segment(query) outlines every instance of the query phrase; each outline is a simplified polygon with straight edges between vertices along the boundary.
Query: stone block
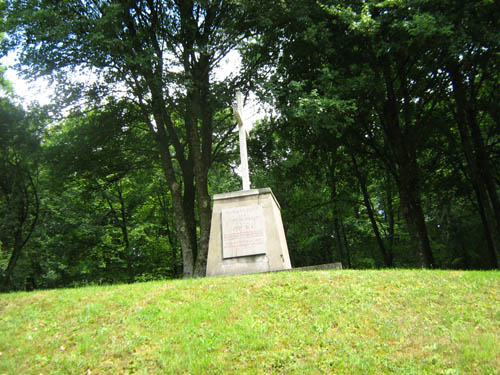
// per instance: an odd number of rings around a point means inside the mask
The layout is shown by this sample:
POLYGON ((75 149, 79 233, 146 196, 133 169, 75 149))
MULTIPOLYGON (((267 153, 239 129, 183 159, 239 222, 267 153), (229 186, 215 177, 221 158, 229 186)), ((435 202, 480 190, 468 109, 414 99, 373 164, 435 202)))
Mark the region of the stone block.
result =
POLYGON ((213 207, 206 276, 241 274, 291 269, 291 265, 279 205, 270 188, 254 189, 215 195, 213 199, 213 207))

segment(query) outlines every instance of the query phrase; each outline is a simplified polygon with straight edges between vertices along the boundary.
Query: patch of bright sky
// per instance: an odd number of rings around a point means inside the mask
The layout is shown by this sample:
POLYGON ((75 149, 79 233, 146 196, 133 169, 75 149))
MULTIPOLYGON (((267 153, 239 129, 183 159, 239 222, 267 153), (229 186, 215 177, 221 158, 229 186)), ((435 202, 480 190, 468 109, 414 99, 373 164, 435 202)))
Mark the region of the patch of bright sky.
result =
MULTIPOLYGON (((28 107, 33 104, 47 105, 54 101, 55 92, 48 79, 42 77, 32 80, 26 80, 15 70, 16 58, 15 52, 11 52, 6 56, 0 59, 0 65, 6 67, 5 78, 12 83, 17 102, 25 107, 28 107)), ((241 67, 241 58, 238 51, 234 50, 229 52, 227 56, 221 60, 214 72, 214 77, 216 81, 222 81, 231 75, 237 75, 241 67)), ((250 93, 246 99, 243 114, 244 123, 251 129, 256 121, 260 119, 264 116, 264 108, 258 101, 254 93, 250 93)))
MULTIPOLYGON (((0 65, 6 67, 5 78, 10 81, 13 87, 17 102, 25 107, 28 107, 33 104, 47 105, 54 101, 55 91, 46 78, 40 78, 32 80, 23 79, 14 68, 16 61, 16 57, 13 52, 0 60, 0 65)), ((243 121, 248 131, 251 131, 257 121, 263 118, 266 112, 270 110, 260 103, 254 93, 249 93, 245 101, 243 111, 243 121)), ((214 79, 220 82, 232 75, 237 75, 241 68, 241 58, 238 52, 233 49, 225 58, 221 60, 214 72, 214 79)), ((241 176, 241 165, 233 165, 231 166, 235 173, 241 176)), ((236 125, 235 132, 239 128, 236 125)))
MULTIPOLYGON (((215 80, 220 82, 227 78, 231 74, 235 75, 241 70, 241 57, 238 51, 232 49, 228 54, 219 64, 219 65, 215 71, 215 80)), ((248 128, 251 129, 257 120, 264 118, 264 108, 258 100, 254 93, 250 92, 246 98, 243 113, 243 121, 248 128)))
POLYGON ((16 56, 13 51, 6 56, 0 59, 0 64, 6 68, 5 77, 12 85, 17 101, 24 106, 28 106, 35 103, 39 103, 41 105, 45 105, 50 104, 54 93, 47 79, 43 78, 28 81, 28 80, 22 78, 14 68, 16 62, 16 56))

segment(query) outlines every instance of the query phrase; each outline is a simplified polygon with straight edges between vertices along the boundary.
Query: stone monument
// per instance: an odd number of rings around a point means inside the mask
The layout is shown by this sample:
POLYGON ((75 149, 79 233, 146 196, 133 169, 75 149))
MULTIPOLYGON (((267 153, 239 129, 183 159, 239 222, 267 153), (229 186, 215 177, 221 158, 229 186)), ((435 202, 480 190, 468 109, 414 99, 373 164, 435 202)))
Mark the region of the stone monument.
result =
POLYGON ((236 103, 233 107, 233 113, 238 123, 239 131, 242 184, 244 189, 240 191, 214 195, 213 200, 213 207, 206 276, 252 273, 291 269, 291 265, 280 212, 280 207, 270 188, 256 189, 250 189, 246 138, 248 131, 243 121, 243 97, 239 90, 236 94, 236 103))

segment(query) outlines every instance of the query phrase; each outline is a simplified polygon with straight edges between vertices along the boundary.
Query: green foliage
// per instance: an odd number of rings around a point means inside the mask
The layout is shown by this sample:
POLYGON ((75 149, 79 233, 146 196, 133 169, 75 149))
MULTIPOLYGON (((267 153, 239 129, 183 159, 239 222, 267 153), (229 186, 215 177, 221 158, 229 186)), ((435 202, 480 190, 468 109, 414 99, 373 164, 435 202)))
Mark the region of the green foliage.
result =
POLYGON ((0 90, 4 92, 2 93, 9 93, 13 92, 12 84, 5 78, 5 68, 6 67, 0 66, 0 90))
POLYGON ((234 124, 218 114, 226 111, 237 79, 230 77, 223 82, 216 81, 214 72, 221 61, 249 32, 249 24, 238 2, 214 2, 210 1, 174 2, 161 0, 129 2, 101 1, 86 3, 67 1, 60 3, 45 0, 7 1, 5 28, 10 36, 3 45, 6 50, 20 50, 20 67, 29 76, 51 76, 58 85, 58 103, 66 107, 71 104, 78 105, 87 110, 94 105, 104 105, 114 96, 127 97, 136 107, 137 114, 148 129, 149 140, 154 146, 155 157, 159 159, 172 197, 173 213, 183 256, 183 271, 186 276, 204 276, 210 226, 210 214, 208 186, 209 173, 216 155, 226 151, 228 136, 234 124))
MULTIPOLYGON (((68 257, 74 265, 67 276, 76 285, 83 283, 108 283, 171 277, 178 275, 178 258, 175 234, 167 228, 172 227, 171 204, 164 189, 160 187, 165 185, 156 165, 154 155, 148 150, 147 133, 134 113, 135 108, 125 103, 110 102, 102 111, 77 116, 51 129, 46 148, 46 156, 58 167, 51 169, 51 178, 65 183, 54 189, 64 189, 65 200, 54 196, 52 209, 68 232, 63 236, 58 236, 62 243, 48 245, 58 247, 64 256, 68 257), (77 208, 72 225, 68 215, 77 208)), ((55 233, 47 233, 46 241, 51 243, 55 233)))
MULTIPOLYGON (((493 163, 494 189, 490 188, 490 202, 480 204, 493 207, 499 190, 498 161, 498 127, 493 131, 489 110, 478 103, 490 102, 492 92, 483 91, 498 73, 498 46, 493 35, 499 36, 500 26, 491 16, 499 8, 495 3, 450 1, 445 4, 422 0, 410 4, 397 1, 349 2, 341 4, 335 1, 307 4, 299 1, 276 5, 279 17, 271 14, 257 26, 261 37, 250 41, 244 50, 248 71, 253 71, 256 63, 265 77, 256 81, 262 97, 275 104, 277 116, 257 130, 259 139, 265 146, 260 148, 254 143, 254 159, 265 159, 260 176, 271 185, 283 185, 283 180, 294 179, 286 194, 301 198, 292 202, 284 197, 283 216, 291 210, 300 212, 306 225, 289 222, 293 255, 296 243, 301 252, 316 241, 318 253, 332 254, 332 245, 343 263, 359 267, 395 264, 399 266, 423 265, 439 267, 497 268, 483 234, 496 224, 498 238, 500 218, 495 212, 496 223, 486 226, 477 207, 469 202, 477 200, 473 174, 463 168, 472 161, 464 152, 463 134, 458 130, 456 105, 448 58, 457 60, 467 86, 469 116, 481 118, 475 152, 480 155, 481 136, 486 144, 483 159, 493 163), (319 200, 325 202, 321 214, 311 202, 319 192, 329 191, 331 196, 319 200), (449 236, 450 223, 455 228, 458 221, 461 233, 478 233, 466 239, 461 236, 449 236), (319 245, 318 238, 330 238, 330 246, 319 245), (271 30, 267 23, 280 24, 280 29, 271 30), (273 166, 267 155, 271 155, 279 162, 273 166), (320 217, 318 225, 310 216, 320 217), (425 241, 433 244, 426 248, 425 241)), ((479 168, 485 176, 488 172, 484 163, 479 168)))
POLYGON ((13 273, 18 261, 35 230, 39 218, 40 208, 40 198, 38 192, 38 182, 40 151, 40 133, 44 124, 44 114, 34 109, 28 114, 5 98, 0 98, 0 244, 0 291, 8 290, 11 286, 13 273))
MULTIPOLYGON (((442 268, 481 269, 498 267, 500 256, 500 155, 499 24, 497 3, 489 1, 379 1, 265 2, 254 0, 216 2, 116 1, 91 2, 33 0, 2 2, 2 53, 18 50, 22 68, 31 78, 49 74, 59 84, 58 103, 67 109, 46 128, 48 108, 34 108, 24 111, 2 98, 0 105, 0 184, 2 191, 0 202, 0 268, 4 281, 9 273, 8 290, 144 281, 203 273, 203 255, 207 248, 210 220, 209 196, 240 189, 240 180, 233 170, 240 162, 230 104, 234 89, 255 90, 273 111, 251 133, 249 144, 251 179, 255 187, 271 186, 280 203, 292 261, 295 266, 341 261, 346 268, 414 267, 429 266, 442 268), (243 72, 220 83, 214 79, 215 66, 236 47, 242 54, 243 72)), ((276 361, 276 369, 286 368, 290 355, 276 361)), ((51 114, 62 108, 53 105, 51 114)))

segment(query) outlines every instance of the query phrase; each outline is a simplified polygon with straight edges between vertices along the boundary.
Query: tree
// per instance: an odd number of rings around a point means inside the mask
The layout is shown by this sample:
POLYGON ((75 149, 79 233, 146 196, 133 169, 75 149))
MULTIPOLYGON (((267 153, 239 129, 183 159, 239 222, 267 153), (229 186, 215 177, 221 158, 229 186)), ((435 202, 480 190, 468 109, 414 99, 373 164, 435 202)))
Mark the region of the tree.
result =
MULTIPOLYGON (((70 209, 82 211, 80 225, 88 227, 87 231, 101 242, 92 240, 85 244, 85 235, 72 240, 80 242, 80 253, 87 251, 97 257, 106 270, 104 281, 132 282, 145 273, 156 276, 155 265, 145 269, 143 264, 150 254, 151 246, 150 242, 163 243, 165 257, 171 257, 173 262, 167 266, 163 264, 164 272, 163 277, 176 276, 177 249, 175 235, 170 229, 171 223, 167 216, 171 209, 169 199, 163 195, 164 183, 158 181, 159 162, 149 147, 149 135, 136 106, 126 101, 111 101, 99 110, 82 113, 72 113, 70 118, 50 128, 44 143, 46 159, 51 162, 46 166, 51 179, 59 186, 51 186, 49 195, 58 192, 67 196, 66 210, 70 209), (156 230, 159 221, 147 216, 156 215, 159 210, 164 230, 156 230), (83 199, 91 200, 88 211, 81 208, 83 199), (151 205, 157 200, 161 211, 151 205), (164 240, 159 233, 167 236, 164 240)), ((61 204, 55 197, 54 211, 61 204)), ((89 268, 100 267, 87 262, 89 268)), ((93 274, 100 274, 98 269, 93 274)), ((89 280, 98 281, 97 277, 89 280)), ((68 243, 66 249, 72 248, 68 243)))
POLYGON ((237 45, 247 32, 241 8, 234 1, 118 1, 108 0, 55 2, 50 0, 35 0, 23 1, 7 1, 6 31, 10 35, 5 48, 21 48, 20 60, 30 75, 51 74, 62 84, 70 83, 74 71, 92 72, 101 77, 92 84, 80 83, 87 93, 101 98, 111 91, 125 88, 129 97, 141 108, 144 123, 148 125, 152 141, 161 159, 163 171, 171 193, 176 227, 182 250, 185 277, 203 275, 205 271, 211 215, 211 208, 208 187, 208 173, 214 157, 214 142, 224 142, 229 129, 233 127, 233 122, 215 120, 215 114, 228 106, 233 84, 220 85, 214 82, 213 72, 218 63, 237 45), (197 221, 199 225, 199 239, 197 235, 197 221))
POLYGON ((5 68, 2 66, 0 66, 0 90, 6 93, 12 92, 12 86, 9 81, 5 78, 5 68))
POLYGON ((40 205, 37 183, 37 158, 39 153, 40 139, 39 133, 40 127, 39 119, 34 115, 29 116, 20 108, 14 105, 4 98, 0 102, 0 235, 1 257, 5 263, 1 268, 0 291, 8 290, 12 275, 23 250, 33 234, 39 217, 40 205))
MULTIPOLYGON (((479 187, 478 201, 487 233, 498 226, 498 183, 491 167, 495 136, 488 143, 484 141, 486 134, 496 134, 490 125, 494 123, 488 112, 497 106, 492 104, 498 63, 497 55, 498 23, 494 18, 498 5, 493 2, 468 2, 450 1, 438 3, 426 0, 420 0, 411 3, 391 1, 351 1, 345 4, 334 1, 310 4, 297 1, 280 2, 274 5, 277 10, 261 17, 258 27, 259 37, 251 40, 244 50, 250 73, 258 66, 264 77, 260 88, 273 99, 283 120, 280 124, 303 130, 287 133, 287 137, 294 136, 298 143, 318 143, 317 133, 326 128, 321 140, 330 139, 329 146, 333 152, 339 143, 331 141, 336 135, 350 151, 354 172, 357 158, 373 157, 384 175, 390 175, 399 193, 399 201, 412 242, 416 264, 425 267, 436 266, 427 224, 434 219, 425 211, 427 190, 433 173, 432 166, 441 163, 448 151, 441 148, 452 147, 454 140, 445 138, 455 133, 450 122, 450 107, 462 124, 460 134, 469 138, 470 147, 462 143, 467 156, 471 183, 479 187), (339 103, 349 103, 354 109, 347 112, 339 111, 339 103), (309 111, 297 113, 305 104, 309 111), (337 113, 343 113, 343 119, 337 120, 337 113)), ((392 262, 381 241, 377 241, 387 265, 392 262)), ((490 251, 490 265, 496 265, 494 252, 490 251)), ((460 173, 454 173, 456 184, 460 184, 460 173)), ((380 238, 377 232, 373 216, 372 224, 376 238, 380 238)), ((365 205, 370 206, 364 193, 365 205)))
MULTIPOLYGON (((12 91, 12 87, 10 83, 5 77, 5 71, 6 71, 5 67, 4 67, 0 65, 0 92, 3 96, 4 93, 8 93, 12 91)), ((0 42, 1 44, 4 39, 4 35, 0 31, 0 42)), ((0 2, 0 12, 2 11, 2 7, 4 6, 3 0, 1 1, 0 2)))
MULTIPOLYGON (((396 181, 416 256, 421 266, 433 266, 433 261, 420 200, 420 174, 417 159, 417 147, 421 142, 418 129, 422 126, 422 117, 418 110, 422 111, 426 105, 413 105, 408 103, 410 96, 420 96, 425 86, 410 86, 415 74, 419 74, 417 59, 422 50, 424 42, 412 39, 400 17, 399 10, 396 5, 352 2, 351 6, 342 7, 333 2, 329 4, 306 6, 294 2, 294 6, 282 10, 290 16, 282 34, 271 31, 272 44, 280 44, 282 51, 276 62, 278 67, 274 78, 278 107, 286 117, 296 106, 308 101, 315 103, 316 115, 309 112, 307 122, 327 129, 332 134, 338 133, 341 140, 344 129, 357 125, 360 140, 370 134, 369 127, 382 132, 388 153, 384 156, 387 167, 396 181), (346 103, 356 108, 342 116, 338 103, 346 103), (344 118, 332 122, 332 116, 344 118), (298 93, 293 92, 296 87, 300 89, 298 93), (299 98, 294 103, 291 98, 299 98)), ((272 50, 273 46, 264 45, 272 50)))
POLYGON ((447 22, 447 26, 453 30, 455 36, 451 45, 445 44, 442 52, 443 64, 448 74, 447 78, 452 88, 450 102, 460 137, 468 169, 468 174, 475 191, 479 209, 488 243, 490 263, 500 268, 500 198, 498 193, 499 183, 495 181, 495 175, 492 171, 490 154, 485 136, 485 129, 491 120, 488 110, 492 108, 491 103, 491 89, 487 86, 489 81, 495 81, 498 74, 498 65, 500 54, 497 41, 500 34, 500 24, 493 14, 500 10, 497 3, 465 4, 457 3, 450 9, 439 8, 437 12, 447 22))

